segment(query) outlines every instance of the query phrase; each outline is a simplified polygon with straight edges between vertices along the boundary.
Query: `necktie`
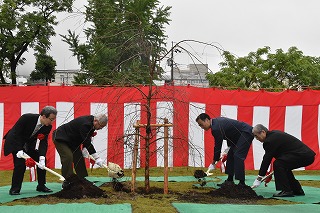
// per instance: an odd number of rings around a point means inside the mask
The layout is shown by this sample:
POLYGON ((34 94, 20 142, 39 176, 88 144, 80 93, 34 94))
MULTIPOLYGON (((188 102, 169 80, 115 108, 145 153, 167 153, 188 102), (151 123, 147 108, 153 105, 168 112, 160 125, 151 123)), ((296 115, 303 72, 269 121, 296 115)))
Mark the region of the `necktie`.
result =
POLYGON ((36 133, 42 126, 42 124, 38 124, 38 126, 37 124, 31 136, 33 136, 35 133, 36 135, 36 133))

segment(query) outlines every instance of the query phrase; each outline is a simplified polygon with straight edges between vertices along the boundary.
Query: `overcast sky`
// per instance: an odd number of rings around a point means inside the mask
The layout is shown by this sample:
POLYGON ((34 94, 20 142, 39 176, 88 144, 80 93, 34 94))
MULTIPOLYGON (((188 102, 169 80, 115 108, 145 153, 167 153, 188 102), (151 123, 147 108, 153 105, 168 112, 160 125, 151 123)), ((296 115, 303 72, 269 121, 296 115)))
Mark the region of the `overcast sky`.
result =
MULTIPOLYGON (((306 55, 315 56, 320 57, 320 30, 319 26, 320 20, 320 0, 256 0, 160 0, 161 5, 172 6, 170 19, 172 20, 165 30, 168 37, 168 47, 183 40, 194 40, 212 44, 222 49, 229 51, 237 56, 244 56, 253 51, 265 46, 269 46, 273 52, 278 48, 287 51, 289 47, 295 46, 306 55)), ((175 62, 181 66, 197 62, 195 58, 188 56, 187 52, 195 56, 203 63, 207 63, 213 72, 219 69, 218 63, 222 60, 218 50, 210 46, 200 45, 194 42, 184 42, 179 44, 186 49, 181 52, 174 55, 175 62)), ((61 37, 57 35, 52 41, 51 55, 57 62, 57 69, 78 69, 79 65, 68 49, 68 45, 61 41, 61 37)), ((62 14, 57 17, 60 22, 56 29, 58 34, 66 34, 68 28, 80 33, 83 26, 83 15, 75 15, 68 18, 66 14, 62 14)), ((27 57, 28 63, 22 67, 18 67, 18 74, 30 73, 33 69, 35 60, 31 53, 27 57)), ((85 0, 76 0, 75 7, 83 11, 83 7, 85 0)), ((169 71, 170 67, 164 65, 165 69, 169 71)))

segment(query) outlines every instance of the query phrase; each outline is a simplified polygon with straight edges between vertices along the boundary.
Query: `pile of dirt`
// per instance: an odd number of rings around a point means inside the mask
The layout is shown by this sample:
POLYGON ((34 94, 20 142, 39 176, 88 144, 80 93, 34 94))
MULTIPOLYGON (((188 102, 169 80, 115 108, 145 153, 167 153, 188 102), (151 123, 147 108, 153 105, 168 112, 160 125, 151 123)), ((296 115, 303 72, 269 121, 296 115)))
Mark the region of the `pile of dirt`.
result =
POLYGON ((209 192, 210 195, 216 197, 222 197, 238 199, 263 199, 263 196, 257 195, 255 191, 249 186, 245 185, 239 185, 232 183, 234 184, 223 184, 220 189, 213 190, 209 192))
POLYGON ((76 175, 73 175, 68 178, 65 180, 71 184, 66 188, 64 188, 60 191, 51 195, 52 196, 60 198, 69 199, 93 198, 97 198, 106 197, 105 191, 96 186, 91 182, 84 178, 80 178, 76 175))

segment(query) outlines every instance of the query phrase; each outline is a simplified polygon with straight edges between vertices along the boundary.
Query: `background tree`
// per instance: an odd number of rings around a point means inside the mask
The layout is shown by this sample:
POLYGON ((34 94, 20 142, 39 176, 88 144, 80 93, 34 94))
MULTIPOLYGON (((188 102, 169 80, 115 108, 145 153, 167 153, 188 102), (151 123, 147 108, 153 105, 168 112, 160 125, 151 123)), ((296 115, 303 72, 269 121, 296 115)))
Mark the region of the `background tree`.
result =
POLYGON ((304 56, 303 52, 294 47, 289 48, 287 53, 281 49, 277 49, 275 53, 271 53, 269 47, 263 47, 265 48, 260 48, 255 52, 251 52, 246 56, 237 58, 228 51, 223 52, 223 56, 225 61, 220 63, 221 69, 219 72, 212 74, 211 73, 207 75, 210 86, 219 86, 227 88, 257 89, 262 88, 286 88, 295 89, 300 87, 313 86, 319 86, 320 74, 320 62, 318 57, 304 56))
POLYGON ((3 84, 3 72, 5 72, 4 68, 6 64, 10 67, 10 76, 12 80, 12 84, 16 84, 16 69, 19 64, 23 64, 25 60, 22 55, 30 49, 34 49, 36 53, 40 51, 45 51, 49 49, 51 44, 50 37, 55 35, 54 26, 58 23, 54 20, 56 19, 55 12, 71 11, 71 7, 74 0, 4 0, 0 6, 0 45, 1 43, 0 59, 2 67, 0 80, 1 79, 3 84))
POLYGON ((80 84, 87 83, 86 79, 92 79, 92 84, 104 85, 107 84, 146 84, 160 75, 161 71, 160 67, 156 65, 156 72, 150 80, 149 65, 150 57, 156 58, 166 50, 162 47, 165 45, 164 25, 169 23, 168 15, 170 7, 158 7, 160 1, 156 0, 122 0, 118 1, 112 0, 89 0, 86 12, 86 20, 92 24, 84 31, 88 40, 84 43, 80 43, 78 35, 70 31, 68 35, 63 37, 65 42, 69 44, 73 54, 77 57, 82 69, 87 72, 79 75, 75 80, 80 84), (153 50, 150 54, 148 50, 153 50))
POLYGON ((32 81, 39 80, 43 80, 46 82, 50 81, 54 78, 56 71, 55 66, 56 68, 56 62, 51 56, 44 54, 39 54, 41 55, 36 55, 36 59, 35 70, 31 72, 30 76, 30 80, 34 80, 32 81))

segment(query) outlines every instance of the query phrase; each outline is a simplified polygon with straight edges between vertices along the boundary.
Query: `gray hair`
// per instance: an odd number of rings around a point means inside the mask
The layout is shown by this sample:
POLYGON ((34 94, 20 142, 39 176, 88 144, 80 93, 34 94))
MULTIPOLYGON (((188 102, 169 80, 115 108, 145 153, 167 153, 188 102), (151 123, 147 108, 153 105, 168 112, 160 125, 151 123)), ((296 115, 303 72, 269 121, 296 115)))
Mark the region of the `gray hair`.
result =
POLYGON ((94 119, 98 121, 101 125, 107 125, 108 121, 108 117, 104 114, 100 114, 95 116, 94 115, 94 119))
POLYGON ((40 115, 45 115, 46 118, 49 118, 50 117, 50 113, 51 114, 57 115, 57 111, 56 108, 55 108, 52 106, 46 106, 41 110, 40 115))
POLYGON ((268 132, 268 128, 262 125, 262 124, 258 124, 254 126, 252 130, 252 133, 256 133, 254 132, 258 133, 262 131, 268 132))

